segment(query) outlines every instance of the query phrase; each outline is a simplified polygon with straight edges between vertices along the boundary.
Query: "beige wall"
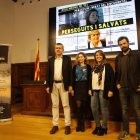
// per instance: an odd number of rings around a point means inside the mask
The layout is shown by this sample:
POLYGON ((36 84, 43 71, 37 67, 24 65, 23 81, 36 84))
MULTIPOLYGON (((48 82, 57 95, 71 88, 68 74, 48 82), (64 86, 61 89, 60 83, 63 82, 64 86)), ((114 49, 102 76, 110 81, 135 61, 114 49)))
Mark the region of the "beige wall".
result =
MULTIPOLYGON (((72 1, 64 0, 40 0, 40 2, 37 0, 33 0, 33 2, 31 5, 30 0, 19 0, 15 3, 11 0, 0 0, 0 9, 3 8, 1 13, 0 11, 0 19, 4 18, 4 22, 2 24, 0 21, 0 29, 2 26, 2 31, 0 35, 0 43, 8 44, 12 44, 13 45, 12 50, 12 54, 11 59, 12 57, 12 63, 17 63, 34 62, 35 60, 36 48, 37 42, 37 38, 40 38, 39 48, 40 58, 40 62, 44 62, 48 60, 48 44, 49 36, 48 38, 49 28, 49 8, 59 6, 75 3, 87 1, 85 0, 70 0, 72 1), (24 6, 21 2, 25 2, 24 6), (2 13, 4 10, 4 14, 2 13)), ((107 53, 107 57, 114 57, 117 55, 115 54, 111 55, 107 53)), ((88 56, 88 58, 93 58, 93 56, 88 56)))
POLYGON ((14 40, 14 19, 15 3, 11 0, 0 0, 0 44, 12 44, 13 46, 14 40))

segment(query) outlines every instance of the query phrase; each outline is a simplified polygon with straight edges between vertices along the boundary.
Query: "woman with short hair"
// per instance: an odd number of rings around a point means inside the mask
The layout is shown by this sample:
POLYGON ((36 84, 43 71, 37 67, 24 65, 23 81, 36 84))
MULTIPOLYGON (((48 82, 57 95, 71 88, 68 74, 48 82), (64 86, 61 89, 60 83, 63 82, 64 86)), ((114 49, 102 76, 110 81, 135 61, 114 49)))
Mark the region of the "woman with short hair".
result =
POLYGON ((106 41, 104 40, 100 40, 100 31, 98 30, 91 30, 93 31, 89 31, 88 34, 88 41, 89 39, 88 45, 88 49, 93 48, 101 47, 105 47, 106 45, 106 41))

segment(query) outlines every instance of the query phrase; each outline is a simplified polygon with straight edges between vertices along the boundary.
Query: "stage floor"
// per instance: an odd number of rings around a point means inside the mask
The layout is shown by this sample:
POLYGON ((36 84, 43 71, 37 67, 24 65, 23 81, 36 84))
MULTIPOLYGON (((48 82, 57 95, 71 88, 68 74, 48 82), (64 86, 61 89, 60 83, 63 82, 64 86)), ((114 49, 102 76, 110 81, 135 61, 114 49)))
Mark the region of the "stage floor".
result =
MULTIPOLYGON (((48 133, 51 130, 52 126, 52 117, 39 116, 21 115, 20 113, 22 110, 22 104, 18 104, 13 106, 12 105, 11 111, 12 109, 12 121, 2 122, 0 122, 0 140, 87 140, 117 140, 118 135, 121 133, 122 125, 122 123, 118 122, 108 122, 108 134, 100 137, 96 135, 91 134, 94 128, 95 128, 95 124, 94 121, 86 121, 86 131, 84 132, 77 132, 75 131, 77 122, 76 119, 72 119, 71 129, 72 131, 70 135, 65 135, 64 132, 65 131, 64 118, 60 118, 59 121, 59 131, 55 134, 52 135, 48 133)), ((136 123, 132 122, 130 124, 130 133, 131 137, 129 138, 126 139, 128 140, 134 140, 136 139, 135 134, 135 124, 136 123)))

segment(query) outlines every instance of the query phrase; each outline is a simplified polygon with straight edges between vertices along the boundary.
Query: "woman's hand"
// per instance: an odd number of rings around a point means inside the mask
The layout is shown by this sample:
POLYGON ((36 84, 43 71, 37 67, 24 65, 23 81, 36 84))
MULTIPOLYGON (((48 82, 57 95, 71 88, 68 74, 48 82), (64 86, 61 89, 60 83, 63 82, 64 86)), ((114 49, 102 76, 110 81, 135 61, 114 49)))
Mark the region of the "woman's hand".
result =
POLYGON ((74 90, 72 90, 71 95, 74 96, 74 90))
POLYGON ((88 93, 91 97, 92 95, 92 91, 90 90, 89 89, 88 93))
POLYGON ((108 92, 108 97, 112 97, 113 96, 113 92, 111 91, 108 92))
POLYGON ((117 84, 117 88, 120 89, 121 88, 120 84, 117 84))

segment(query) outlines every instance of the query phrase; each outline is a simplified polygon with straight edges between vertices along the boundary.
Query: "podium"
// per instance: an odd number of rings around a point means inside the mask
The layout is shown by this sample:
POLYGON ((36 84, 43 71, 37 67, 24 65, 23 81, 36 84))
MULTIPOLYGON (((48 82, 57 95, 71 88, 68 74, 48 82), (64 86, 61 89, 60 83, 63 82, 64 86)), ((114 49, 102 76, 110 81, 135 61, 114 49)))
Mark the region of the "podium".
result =
POLYGON ((21 84, 23 93, 23 111, 20 113, 24 114, 39 115, 43 115, 46 111, 46 97, 47 99, 46 95, 47 97, 46 88, 46 84, 42 84, 36 83, 37 84, 33 83, 35 84, 21 84))

